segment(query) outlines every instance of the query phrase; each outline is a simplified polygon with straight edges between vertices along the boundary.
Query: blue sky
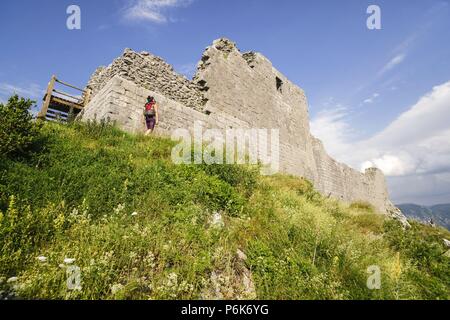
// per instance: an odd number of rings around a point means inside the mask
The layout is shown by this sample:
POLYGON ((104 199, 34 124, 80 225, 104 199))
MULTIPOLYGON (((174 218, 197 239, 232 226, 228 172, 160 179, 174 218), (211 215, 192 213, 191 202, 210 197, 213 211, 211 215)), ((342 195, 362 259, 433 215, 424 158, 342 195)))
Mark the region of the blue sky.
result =
POLYGON ((450 5, 448 0, 397 0, 393 1, 335 0, 298 1, 276 0, 99 0, 92 1, 36 0, 4 0, 0 5, 0 101, 5 101, 13 91, 39 101, 52 73, 71 83, 84 86, 92 72, 100 65, 107 65, 127 47, 138 51, 146 50, 162 57, 182 73, 192 74, 204 48, 220 37, 227 37, 236 42, 242 51, 255 50, 267 56, 280 71, 305 90, 309 101, 313 133, 323 140, 327 149, 333 156, 357 169, 374 164, 386 172, 393 201, 431 204, 450 201, 450 120, 450 98, 450 5), (81 30, 67 30, 66 25, 66 9, 71 3, 81 7, 81 30), (367 7, 375 3, 381 8, 382 30, 370 30, 366 27, 367 7))

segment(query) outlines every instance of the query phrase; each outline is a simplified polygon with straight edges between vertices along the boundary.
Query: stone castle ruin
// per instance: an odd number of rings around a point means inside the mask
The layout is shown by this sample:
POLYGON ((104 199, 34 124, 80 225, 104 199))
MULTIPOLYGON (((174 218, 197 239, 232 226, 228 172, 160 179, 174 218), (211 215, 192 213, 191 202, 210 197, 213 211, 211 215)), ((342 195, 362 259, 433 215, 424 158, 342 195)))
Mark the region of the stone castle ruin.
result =
POLYGON ((275 69, 269 60, 259 53, 241 53, 233 42, 226 39, 218 39, 205 50, 192 81, 175 72, 173 68, 161 59, 147 52, 138 53, 128 49, 108 66, 98 68, 92 76, 87 86, 91 91, 91 99, 81 115, 83 120, 96 119, 109 119, 125 130, 131 132, 144 132, 143 107, 147 96, 152 95, 158 100, 160 120, 155 133, 170 136, 174 129, 192 127, 195 121, 202 121, 205 128, 225 129, 230 128, 256 128, 279 129, 280 145, 280 172, 305 177, 313 183, 316 189, 326 196, 330 196, 348 203, 356 201, 365 201, 370 203, 381 212, 401 216, 400 212, 394 207, 389 199, 384 175, 379 169, 371 168, 362 173, 336 161, 327 154, 321 141, 311 135, 310 130, 307 100, 304 91, 275 69))

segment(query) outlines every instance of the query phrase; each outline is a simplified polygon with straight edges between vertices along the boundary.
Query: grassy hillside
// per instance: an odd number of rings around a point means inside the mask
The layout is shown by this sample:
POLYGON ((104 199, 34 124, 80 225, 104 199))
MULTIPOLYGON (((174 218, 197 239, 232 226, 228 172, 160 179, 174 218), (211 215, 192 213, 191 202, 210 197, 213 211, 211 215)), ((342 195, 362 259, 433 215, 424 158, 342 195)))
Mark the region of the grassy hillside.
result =
POLYGON ((180 299, 219 298, 296 299, 449 299, 450 262, 441 238, 450 236, 446 230, 429 228, 413 222, 411 230, 405 231, 396 223, 374 213, 370 206, 359 203, 350 207, 320 196, 306 180, 287 176, 259 177, 257 168, 239 166, 173 165, 170 160, 172 142, 165 139, 130 135, 106 125, 76 123, 69 126, 46 123, 41 130, 40 145, 43 149, 26 158, 1 157, 0 165, 0 297, 67 299, 180 299), (381 269, 381 290, 367 289, 368 268, 373 264, 381 269), (81 270, 81 290, 67 290, 68 268, 75 265, 81 270))

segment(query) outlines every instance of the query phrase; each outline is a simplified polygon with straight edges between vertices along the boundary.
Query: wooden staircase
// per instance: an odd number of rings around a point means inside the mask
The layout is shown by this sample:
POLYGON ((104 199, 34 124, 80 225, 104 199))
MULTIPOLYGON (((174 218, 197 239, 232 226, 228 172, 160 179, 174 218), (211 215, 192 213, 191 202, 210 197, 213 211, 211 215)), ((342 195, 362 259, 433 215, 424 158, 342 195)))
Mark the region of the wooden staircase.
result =
POLYGON ((90 89, 84 90, 60 80, 53 75, 48 85, 46 93, 43 99, 43 104, 38 115, 38 119, 52 121, 68 122, 74 119, 84 108, 88 104, 91 92, 90 89), (66 93, 56 89, 56 85, 64 86, 80 92, 82 94, 78 96, 66 93))

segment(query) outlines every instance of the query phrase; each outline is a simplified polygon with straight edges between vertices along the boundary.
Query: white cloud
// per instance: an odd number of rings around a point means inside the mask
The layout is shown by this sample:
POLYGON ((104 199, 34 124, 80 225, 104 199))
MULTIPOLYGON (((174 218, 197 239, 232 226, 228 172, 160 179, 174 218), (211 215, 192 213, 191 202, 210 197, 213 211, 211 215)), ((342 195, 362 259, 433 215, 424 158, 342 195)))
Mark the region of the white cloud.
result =
POLYGON ((384 145, 385 147, 394 146, 403 146, 412 143, 416 144, 419 141, 423 141, 430 138, 435 137, 444 131, 450 129, 450 82, 434 87, 432 91, 419 99, 419 101, 407 111, 402 114, 385 129, 371 139, 370 143, 376 145, 384 145))
POLYGON ((6 83, 0 83, 0 94, 6 98, 14 94, 17 94, 26 98, 37 99, 42 97, 45 91, 38 85, 36 84, 31 84, 25 87, 21 86, 18 86, 6 83))
POLYGON ((127 20, 132 21, 146 21, 160 24, 169 22, 173 20, 167 17, 167 10, 188 5, 193 1, 191 0, 132 0, 129 6, 125 9, 123 13, 123 17, 127 20))
POLYGON ((313 134, 323 141, 330 154, 337 159, 346 163, 356 169, 364 169, 370 166, 379 167, 389 177, 389 181, 396 181, 391 186, 393 198, 405 199, 409 197, 414 200, 413 186, 409 185, 413 181, 427 185, 439 185, 441 194, 450 194, 450 179, 443 180, 441 176, 450 175, 450 82, 432 88, 432 91, 422 97, 407 111, 402 114, 383 130, 372 137, 362 141, 355 141, 346 118, 347 114, 342 114, 342 109, 338 108, 318 115, 312 122, 313 134), (320 129, 321 125, 328 127, 320 129))
POLYGON ((406 54, 404 53, 400 53, 393 58, 378 72, 378 76, 382 76, 383 75, 387 72, 391 70, 404 61, 406 57, 406 54))
POLYGON ((406 155, 406 158, 401 159, 401 158, 395 155, 388 154, 384 154, 381 158, 373 159, 370 161, 365 161, 361 166, 361 171, 365 172, 364 171, 369 168, 376 167, 380 169, 388 176, 401 176, 405 175, 414 170, 414 161, 406 155))
POLYGON ((344 154, 348 151, 349 145, 348 141, 353 132, 350 125, 346 119, 348 112, 346 108, 339 104, 333 109, 326 109, 318 113, 317 116, 312 119, 310 125, 311 133, 323 141, 329 153, 333 155, 339 155, 344 154))
POLYGON ((372 104, 380 95, 378 93, 374 93, 371 97, 364 100, 363 103, 366 104, 372 104))

